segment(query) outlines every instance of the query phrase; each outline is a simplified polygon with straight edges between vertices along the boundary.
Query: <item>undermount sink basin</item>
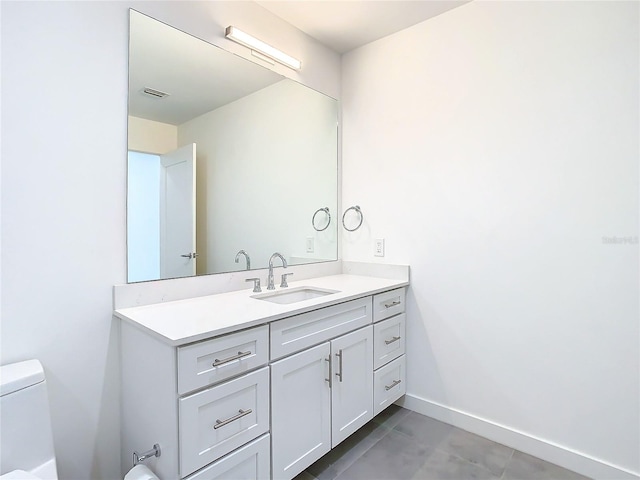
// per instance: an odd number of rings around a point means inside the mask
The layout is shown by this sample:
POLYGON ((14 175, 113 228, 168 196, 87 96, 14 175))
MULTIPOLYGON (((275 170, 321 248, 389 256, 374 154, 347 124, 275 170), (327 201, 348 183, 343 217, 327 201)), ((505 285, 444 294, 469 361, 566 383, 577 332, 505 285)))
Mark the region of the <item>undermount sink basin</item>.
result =
POLYGON ((336 290, 323 289, 314 287, 307 287, 303 286, 289 289, 255 295, 250 298, 281 304, 290 304, 328 295, 340 292, 336 290))

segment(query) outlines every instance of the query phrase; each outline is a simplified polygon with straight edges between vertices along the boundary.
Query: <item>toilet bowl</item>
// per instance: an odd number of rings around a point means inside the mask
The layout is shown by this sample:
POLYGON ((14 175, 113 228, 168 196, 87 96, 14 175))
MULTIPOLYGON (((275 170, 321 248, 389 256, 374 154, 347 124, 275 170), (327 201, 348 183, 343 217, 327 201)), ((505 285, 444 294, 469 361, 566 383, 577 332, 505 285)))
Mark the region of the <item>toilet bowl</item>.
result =
POLYGON ((41 480, 40 478, 35 476, 30 473, 23 470, 14 470, 0 476, 0 480, 41 480))
POLYGON ((123 480, 160 480, 146 465, 139 464, 130 469, 125 476, 123 480))
POLYGON ((37 359, 6 365, 0 367, 0 440, 0 480, 35 480, 58 480, 54 448, 46 381, 43 367, 37 359))

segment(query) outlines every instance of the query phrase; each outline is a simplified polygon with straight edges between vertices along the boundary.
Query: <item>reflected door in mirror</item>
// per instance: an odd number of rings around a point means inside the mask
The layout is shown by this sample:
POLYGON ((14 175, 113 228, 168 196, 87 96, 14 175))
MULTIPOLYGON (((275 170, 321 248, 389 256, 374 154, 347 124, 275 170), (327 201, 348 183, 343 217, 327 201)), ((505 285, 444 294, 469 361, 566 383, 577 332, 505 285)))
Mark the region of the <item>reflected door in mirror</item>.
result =
POLYGON ((163 155, 157 155, 138 152, 129 152, 128 160, 128 200, 127 204, 128 226, 127 234, 128 278, 130 282, 189 276, 195 275, 196 267, 195 232, 195 144, 190 144, 163 155))

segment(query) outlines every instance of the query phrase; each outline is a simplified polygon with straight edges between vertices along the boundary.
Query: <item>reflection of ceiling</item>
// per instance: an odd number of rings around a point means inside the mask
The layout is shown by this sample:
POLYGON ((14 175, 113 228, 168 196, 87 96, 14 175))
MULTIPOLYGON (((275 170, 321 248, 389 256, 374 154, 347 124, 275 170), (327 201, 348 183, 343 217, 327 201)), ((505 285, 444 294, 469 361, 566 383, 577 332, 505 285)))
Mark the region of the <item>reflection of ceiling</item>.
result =
POLYGON ((282 76, 201 40, 132 10, 131 20, 129 98, 129 115, 170 124, 177 125, 282 80, 282 76), (141 93, 146 86, 169 94, 166 98, 154 98, 141 93))
MULTIPOLYGON (((129 101, 129 114, 138 117, 178 125, 281 80, 281 76, 265 68, 229 53, 204 41, 136 12, 132 10, 131 19, 129 101), (146 87, 171 94, 163 99, 153 98, 140 92, 146 87)), ((256 2, 340 54, 413 25, 470 1, 466 0, 304 0, 267 0, 256 2)))
POLYGON ((339 53, 343 53, 416 24, 466 3, 471 0, 361 0, 291 0, 287 1, 277 0, 259 0, 257 3, 335 51, 339 53))

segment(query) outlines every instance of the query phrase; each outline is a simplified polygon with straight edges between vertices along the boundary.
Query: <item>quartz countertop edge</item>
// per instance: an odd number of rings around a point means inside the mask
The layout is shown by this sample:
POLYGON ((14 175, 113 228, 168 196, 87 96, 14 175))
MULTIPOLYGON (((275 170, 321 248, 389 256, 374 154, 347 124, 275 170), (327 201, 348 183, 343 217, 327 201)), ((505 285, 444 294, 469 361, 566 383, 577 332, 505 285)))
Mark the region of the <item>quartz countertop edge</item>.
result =
MULTIPOLYGON (((276 288, 273 292, 283 291, 303 287, 337 290, 337 293, 289 304, 279 304, 253 298, 254 293, 249 289, 142 306, 118 309, 114 311, 114 315, 137 328, 172 346, 179 346, 263 324, 291 316, 342 303, 368 295, 372 295, 408 285, 409 281, 356 275, 341 274, 298 281, 289 283, 289 289, 276 288)), ((269 292, 263 287, 263 294, 269 292)))

